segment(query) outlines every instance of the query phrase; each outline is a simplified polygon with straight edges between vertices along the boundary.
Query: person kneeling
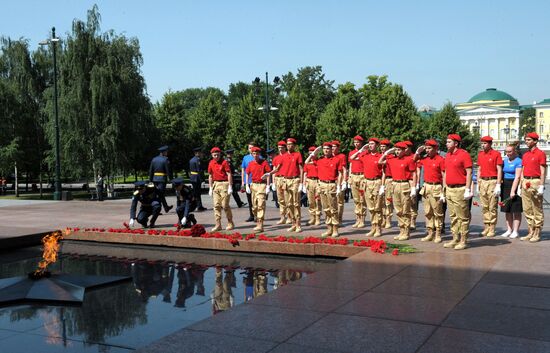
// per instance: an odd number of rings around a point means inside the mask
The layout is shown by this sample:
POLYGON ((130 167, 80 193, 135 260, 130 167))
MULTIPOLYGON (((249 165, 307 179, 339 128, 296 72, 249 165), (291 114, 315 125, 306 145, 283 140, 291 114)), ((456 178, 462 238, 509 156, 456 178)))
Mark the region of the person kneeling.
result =
POLYGON ((177 178, 172 180, 173 185, 176 192, 177 203, 176 207, 176 211, 178 218, 178 223, 179 227, 188 228, 197 223, 195 216, 192 212, 197 208, 197 203, 195 199, 193 190, 189 186, 185 185, 182 178, 177 178))
POLYGON ((143 181, 135 182, 135 191, 132 198, 132 202, 130 210, 130 217, 129 226, 133 227, 136 219, 145 229, 149 226, 147 224, 150 216, 151 217, 149 227, 153 228, 161 210, 161 205, 159 196, 154 184, 143 181), (139 212, 136 218, 136 211, 138 202, 141 204, 139 212))

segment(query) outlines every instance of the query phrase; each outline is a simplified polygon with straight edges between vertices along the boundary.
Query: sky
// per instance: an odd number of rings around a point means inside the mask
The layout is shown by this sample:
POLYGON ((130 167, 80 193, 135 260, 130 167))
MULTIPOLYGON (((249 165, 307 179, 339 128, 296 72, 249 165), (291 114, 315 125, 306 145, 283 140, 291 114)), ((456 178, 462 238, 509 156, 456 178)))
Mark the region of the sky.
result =
POLYGON ((488 88, 498 88, 517 98, 521 104, 529 104, 550 97, 550 20, 550 0, 499 1, 472 0, 454 1, 445 0, 405 1, 390 0, 336 1, 311 0, 243 1, 236 0, 170 1, 113 0, 99 1, 77 0, 20 0, 3 2, 0 17, 0 35, 14 39, 25 38, 33 51, 40 41, 49 37, 51 27, 55 26, 59 37, 66 36, 74 19, 85 20, 87 12, 95 3, 99 7, 102 31, 113 30, 118 34, 138 38, 144 62, 142 70, 152 102, 160 101, 166 92, 195 87, 217 87, 227 91, 229 84, 240 81, 251 82, 257 75, 264 79, 266 70, 271 77, 297 71, 300 67, 321 65, 327 79, 334 80, 336 85, 348 82, 361 86, 369 75, 387 75, 390 81, 403 85, 418 107, 426 104, 438 108, 447 102, 459 103, 488 88))

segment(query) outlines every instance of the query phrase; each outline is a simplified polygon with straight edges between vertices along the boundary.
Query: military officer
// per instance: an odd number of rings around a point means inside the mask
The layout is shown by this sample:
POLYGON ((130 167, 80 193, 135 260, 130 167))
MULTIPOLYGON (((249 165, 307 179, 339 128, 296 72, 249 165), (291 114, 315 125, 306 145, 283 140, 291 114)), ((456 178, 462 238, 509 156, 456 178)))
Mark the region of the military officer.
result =
POLYGON ((362 228, 365 226, 364 222, 366 214, 366 209, 363 195, 364 191, 363 189, 364 185, 363 166, 361 159, 352 159, 352 156, 356 154, 363 146, 364 140, 359 134, 353 138, 354 149, 348 153, 349 164, 348 177, 348 183, 351 189, 352 196, 354 201, 354 211, 356 218, 356 222, 351 226, 354 228, 362 228))
POLYGON ((134 184, 136 189, 133 194, 130 210, 130 215, 129 226, 133 227, 136 219, 144 228, 148 228, 148 220, 151 216, 149 227, 153 229, 161 210, 161 205, 158 190, 153 183, 148 183, 144 181, 139 181, 134 184), (139 212, 136 217, 136 211, 138 202, 141 204, 139 212))
POLYGON ((201 192, 202 184, 205 180, 203 168, 201 163, 202 151, 202 147, 197 147, 193 149, 194 157, 189 161, 190 181, 193 188, 194 196, 197 203, 197 211, 203 211, 207 209, 202 205, 201 192))
POLYGON ((177 178, 172 180, 172 183, 176 192, 177 205, 176 206, 176 212, 178 216, 178 223, 181 227, 188 228, 197 223, 195 216, 192 212, 196 209, 197 203, 194 196, 193 190, 186 185, 184 183, 182 178, 177 178))
POLYGON ((340 141, 334 140, 333 142, 332 140, 333 155, 341 160, 341 163, 344 167, 343 174, 343 178, 342 182, 341 187, 342 192, 338 194, 338 213, 339 223, 342 223, 343 214, 344 208, 345 196, 347 188, 347 171, 346 167, 347 163, 347 159, 345 154, 340 152, 340 141))
POLYGON ((472 161, 468 152, 460 148, 461 137, 457 134, 449 134, 446 141, 447 151, 445 158, 445 177, 444 182, 447 205, 450 213, 451 229, 453 240, 444 244, 444 248, 453 248, 456 250, 461 250, 467 248, 467 242, 471 217, 469 202, 473 195, 471 188, 472 178, 472 161))
MULTIPOLYGON (((404 142, 397 142, 394 148, 386 150, 380 159, 379 164, 383 165, 387 163, 391 171, 392 179, 392 202, 394 206, 398 220, 400 232, 394 239, 399 241, 408 240, 410 236, 411 206, 412 198, 416 197, 416 164, 411 156, 406 156, 405 153, 407 146, 404 142), (388 155, 396 151, 396 158, 387 159, 388 155)), ((384 184, 385 180, 381 182, 384 184)))
MULTIPOLYGON (((313 155, 311 159, 313 163, 309 163, 304 165, 304 180, 303 189, 306 192, 308 200, 308 209, 310 217, 309 221, 306 223, 309 225, 320 225, 321 203, 318 190, 319 183, 318 179, 318 172, 316 163, 317 159, 317 155, 313 155)), ((309 148, 309 152, 314 152, 317 148, 313 146, 309 148)))
POLYGON ((382 225, 382 197, 385 191, 382 185, 382 165, 378 163, 382 155, 378 152, 379 138, 372 137, 368 140, 368 144, 364 146, 351 157, 354 159, 360 159, 363 165, 363 198, 371 218, 371 231, 365 235, 368 237, 378 237, 382 235, 381 231, 382 225))
POLYGON ((226 230, 232 230, 234 227, 231 209, 229 205, 229 200, 233 190, 233 183, 231 171, 227 162, 227 161, 221 158, 221 150, 217 147, 213 147, 210 152, 212 157, 208 165, 209 181, 209 195, 213 196, 213 200, 215 217, 215 225, 211 231, 213 232, 221 230, 222 226, 221 224, 222 210, 225 211, 228 223, 226 230))
POLYGON ((483 207, 482 211, 484 224, 484 229, 481 234, 482 236, 495 237, 495 229, 497 221, 497 214, 498 198, 501 192, 503 160, 500 153, 492 148, 493 137, 489 136, 485 136, 481 138, 481 145, 482 149, 478 155, 477 192, 479 196, 481 205, 483 207))
POLYGON ((261 148, 257 147, 253 147, 251 150, 254 160, 249 163, 246 169, 245 178, 251 178, 251 183, 249 183, 247 179, 246 183, 247 193, 251 193, 251 197, 253 205, 252 207, 254 216, 258 225, 253 230, 256 232, 263 232, 265 210, 266 196, 270 189, 271 169, 268 164, 267 161, 261 158, 261 148))
MULTIPOLYGON (((322 237, 330 236, 335 238, 339 236, 338 230, 339 226, 337 198, 341 191, 341 184, 343 180, 343 170, 345 167, 342 163, 342 159, 333 156, 332 142, 326 142, 322 144, 323 157, 317 160, 317 164, 319 179, 319 192, 323 209, 325 213, 325 222, 327 226, 327 231, 321 234, 322 237)), ((313 163, 313 156, 317 155, 322 147, 318 147, 314 152, 311 152, 306 160, 306 163, 313 163)))
MULTIPOLYGON (((387 229, 391 229, 391 221, 393 213, 392 194, 392 177, 390 169, 389 171, 389 166, 386 162, 383 167, 384 179, 384 196, 382 202, 382 228, 387 229)), ((387 139, 380 140, 380 144, 379 148, 382 155, 386 150, 390 149, 392 145, 391 141, 387 139)), ((395 154, 388 154, 386 157, 387 160, 395 157, 395 154)))
POLYGON ((424 200, 424 206, 426 222, 427 234, 421 241, 433 241, 439 244, 442 240, 441 236, 442 232, 444 214, 443 209, 443 205, 445 201, 443 186, 443 182, 445 170, 445 159, 438 154, 438 142, 432 139, 425 141, 424 145, 419 147, 415 154, 415 160, 419 160, 417 171, 417 175, 420 175, 420 168, 422 168, 424 173, 424 184, 420 192, 424 200), (420 159, 423 152, 427 152, 425 158, 420 159))
POLYGON ((169 212, 174 206, 168 206, 166 201, 165 194, 166 185, 167 181, 172 179, 172 174, 169 161, 167 156, 168 154, 168 146, 163 146, 159 148, 158 147, 159 155, 153 158, 150 164, 149 175, 149 180, 153 182, 158 191, 159 198, 164 208, 165 212, 169 212))
POLYGON ((536 132, 530 132, 525 137, 525 142, 529 150, 523 155, 522 160, 523 165, 521 177, 521 190, 522 206, 528 225, 529 231, 528 235, 520 238, 522 241, 537 242, 540 240, 540 234, 544 223, 543 202, 543 197, 547 172, 546 154, 537 147, 539 136, 536 132))

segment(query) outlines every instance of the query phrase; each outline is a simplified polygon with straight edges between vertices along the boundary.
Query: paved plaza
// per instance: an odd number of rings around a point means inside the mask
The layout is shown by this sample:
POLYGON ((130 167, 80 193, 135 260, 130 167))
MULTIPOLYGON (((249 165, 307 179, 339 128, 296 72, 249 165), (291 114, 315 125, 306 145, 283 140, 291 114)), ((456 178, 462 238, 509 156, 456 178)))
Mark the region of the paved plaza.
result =
MULTIPOLYGON (((477 235, 481 230, 480 207, 473 207, 470 248, 462 251, 444 249, 441 244, 419 242, 424 232, 424 220, 420 211, 417 229, 408 243, 419 249, 419 253, 396 256, 375 254, 368 250, 320 270, 301 280, 178 331, 143 348, 139 352, 413 352, 550 352, 550 271, 547 258, 550 247, 548 227, 544 228, 542 242, 532 244, 500 237, 481 239, 477 235)), ((25 202, 11 201, 0 204, 0 246, 4 248, 21 240, 27 234, 35 234, 65 227, 120 227, 128 218, 129 199, 102 202, 82 201, 58 202, 25 202)), ((347 203, 341 235, 355 239, 364 238, 365 229, 353 230, 353 203, 347 203)), ((285 226, 274 226, 279 212, 269 200, 266 222, 266 234, 288 234, 285 226)), ((255 224, 243 222, 249 216, 246 208, 233 208, 237 232, 249 233, 255 224)), ((214 224, 210 197, 202 196, 208 211, 196 214, 199 222, 209 228, 214 224)), ((160 216, 157 225, 171 227, 176 221, 175 212, 160 216)), ((304 226, 302 235, 319 235, 324 228, 304 226)), ((394 228, 385 232, 382 239, 392 242, 398 231, 394 218, 394 228)), ((499 221, 498 233, 503 232, 503 217, 499 221)), ((526 233, 526 222, 522 223, 522 233, 526 233)), ((303 220, 307 219, 307 211, 304 207, 303 220)), ((168 204, 176 202, 171 196, 168 204)))

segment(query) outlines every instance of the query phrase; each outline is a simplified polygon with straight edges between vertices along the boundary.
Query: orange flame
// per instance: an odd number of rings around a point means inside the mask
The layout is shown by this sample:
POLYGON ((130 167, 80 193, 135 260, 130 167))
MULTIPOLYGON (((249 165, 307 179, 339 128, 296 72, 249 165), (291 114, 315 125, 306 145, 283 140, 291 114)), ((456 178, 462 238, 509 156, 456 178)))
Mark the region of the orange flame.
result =
POLYGON ((59 242, 67 232, 56 231, 45 236, 42 240, 44 246, 43 255, 43 259, 39 262, 38 267, 33 274, 37 275, 42 275, 46 270, 49 264, 53 263, 57 261, 57 255, 59 248, 59 242))

